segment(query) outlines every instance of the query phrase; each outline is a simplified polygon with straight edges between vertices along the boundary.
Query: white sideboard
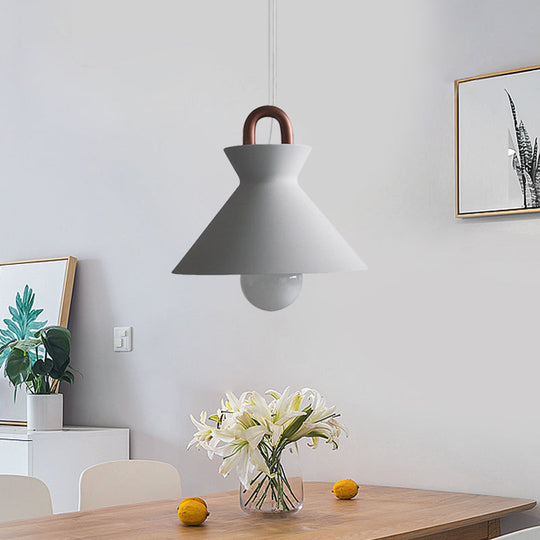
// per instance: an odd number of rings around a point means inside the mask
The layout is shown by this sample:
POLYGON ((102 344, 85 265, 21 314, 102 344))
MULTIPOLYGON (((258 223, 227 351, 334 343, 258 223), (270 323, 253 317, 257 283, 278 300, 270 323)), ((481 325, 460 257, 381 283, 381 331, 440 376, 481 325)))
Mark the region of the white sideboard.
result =
POLYGON ((60 431, 29 431, 24 427, 0 426, 0 474, 12 474, 33 476, 42 480, 50 489, 54 513, 78 511, 78 498, 79 478, 82 471, 90 466, 107 461, 129 459, 129 429, 114 428, 68 427, 60 431))

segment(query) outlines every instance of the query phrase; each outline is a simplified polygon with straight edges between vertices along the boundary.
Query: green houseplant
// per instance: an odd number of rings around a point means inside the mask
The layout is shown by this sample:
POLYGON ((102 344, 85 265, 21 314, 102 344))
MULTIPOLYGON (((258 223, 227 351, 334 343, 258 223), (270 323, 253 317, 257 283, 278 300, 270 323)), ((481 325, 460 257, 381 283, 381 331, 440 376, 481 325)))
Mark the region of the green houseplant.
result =
POLYGON ((14 398, 20 386, 26 389, 27 396, 28 429, 46 430, 62 429, 62 412, 63 402, 62 395, 58 393, 60 382, 73 383, 74 375, 70 368, 70 343, 71 335, 68 329, 58 326, 48 326, 35 333, 34 337, 20 340, 13 339, 0 347, 0 354, 9 349, 5 364, 5 374, 14 387, 14 398))

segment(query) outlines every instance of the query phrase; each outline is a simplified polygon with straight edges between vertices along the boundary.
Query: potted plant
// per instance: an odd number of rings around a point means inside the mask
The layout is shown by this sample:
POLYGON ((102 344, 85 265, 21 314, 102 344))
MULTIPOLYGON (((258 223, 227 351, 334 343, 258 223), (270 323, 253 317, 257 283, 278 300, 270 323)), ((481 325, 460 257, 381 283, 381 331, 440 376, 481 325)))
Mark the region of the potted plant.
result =
POLYGON ((19 387, 25 387, 27 394, 27 424, 29 430, 61 430, 63 425, 63 395, 58 393, 60 382, 72 383, 74 379, 74 373, 69 369, 70 361, 70 341, 71 335, 68 329, 58 326, 48 326, 35 333, 33 338, 18 340, 11 340, 0 348, 0 354, 10 348, 5 365, 5 374, 13 385, 15 399, 19 387))

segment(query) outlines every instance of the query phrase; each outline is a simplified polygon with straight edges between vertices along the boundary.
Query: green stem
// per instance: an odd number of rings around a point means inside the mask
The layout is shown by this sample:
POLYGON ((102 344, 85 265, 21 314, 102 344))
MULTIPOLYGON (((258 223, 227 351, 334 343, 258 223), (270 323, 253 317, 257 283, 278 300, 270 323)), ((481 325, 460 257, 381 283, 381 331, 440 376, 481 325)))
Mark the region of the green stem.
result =
POLYGON ((270 480, 269 482, 268 480, 267 485, 258 502, 255 503, 257 508, 260 509, 261 509, 262 505, 264 502, 269 488, 271 484, 270 480))
POLYGON ((288 488, 291 495, 292 495, 296 502, 299 502, 293 491, 285 474, 285 472, 281 464, 281 462, 279 465, 281 473, 283 480, 288 488))
POLYGON ((262 486, 267 477, 266 475, 265 477, 258 485, 248 499, 245 504, 246 505, 250 503, 253 498, 257 498, 256 497, 262 486))
POLYGON ((285 446, 284 441, 280 441, 276 447, 272 447, 266 443, 261 443, 259 448, 263 457, 267 464, 270 474, 269 476, 261 472, 250 482, 251 493, 244 488, 243 493, 249 495, 244 503, 245 506, 251 505, 260 511, 268 498, 273 502, 273 507, 278 510, 288 511, 292 510, 299 501, 287 477, 283 466, 281 462, 282 453, 285 446))
POLYGON ((287 511, 290 509, 285 501, 285 496, 283 488, 283 481, 281 478, 279 483, 277 480, 276 483, 278 487, 278 492, 279 496, 282 506, 283 509, 287 511))

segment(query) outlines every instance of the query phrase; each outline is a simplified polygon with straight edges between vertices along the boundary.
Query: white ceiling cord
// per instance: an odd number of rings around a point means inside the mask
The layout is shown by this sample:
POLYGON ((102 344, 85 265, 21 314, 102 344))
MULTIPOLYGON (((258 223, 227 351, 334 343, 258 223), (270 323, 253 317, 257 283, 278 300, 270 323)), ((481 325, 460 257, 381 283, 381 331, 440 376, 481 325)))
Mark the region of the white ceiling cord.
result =
MULTIPOLYGON (((268 0, 268 101, 270 105, 277 105, 277 0, 268 0)), ((270 123, 269 144, 271 143, 272 135, 272 129, 275 121, 271 118, 270 123)))

